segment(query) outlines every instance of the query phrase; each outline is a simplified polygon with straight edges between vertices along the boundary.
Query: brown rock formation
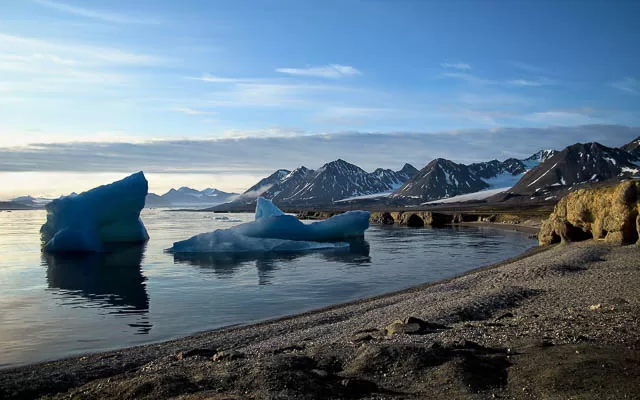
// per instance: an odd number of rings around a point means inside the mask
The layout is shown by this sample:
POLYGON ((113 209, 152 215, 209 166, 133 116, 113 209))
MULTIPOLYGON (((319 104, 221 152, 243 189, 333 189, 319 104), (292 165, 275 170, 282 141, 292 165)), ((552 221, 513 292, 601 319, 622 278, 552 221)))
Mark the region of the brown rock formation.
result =
POLYGON ((630 244, 638 241, 640 229, 640 180, 625 182, 612 186, 589 189, 581 189, 568 195, 561 199, 548 219, 544 221, 538 236, 540 246, 558 242, 577 241, 593 238, 619 244, 630 244))

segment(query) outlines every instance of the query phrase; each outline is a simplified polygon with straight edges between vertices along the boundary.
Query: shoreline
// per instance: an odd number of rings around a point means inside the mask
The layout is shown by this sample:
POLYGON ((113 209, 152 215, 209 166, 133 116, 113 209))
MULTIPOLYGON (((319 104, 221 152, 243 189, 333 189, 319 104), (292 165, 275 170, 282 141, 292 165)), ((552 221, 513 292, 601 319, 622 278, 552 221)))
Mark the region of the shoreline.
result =
POLYGON ((532 249, 519 256, 442 281, 424 284, 396 292, 249 325, 210 331, 161 343, 0 370, 0 398, 31 398, 48 394, 54 398, 80 394, 86 398, 168 398, 190 393, 198 399, 224 394, 223 398, 313 398, 320 397, 393 398, 419 397, 427 393, 437 398, 537 397, 631 398, 640 388, 637 371, 640 364, 640 341, 637 336, 639 306, 637 292, 640 281, 640 247, 632 246, 617 247, 592 241, 574 244, 532 249), (414 317, 426 322, 393 325, 405 333, 389 335, 381 331, 396 319, 414 317), (555 385, 557 379, 564 381, 564 385, 555 385))

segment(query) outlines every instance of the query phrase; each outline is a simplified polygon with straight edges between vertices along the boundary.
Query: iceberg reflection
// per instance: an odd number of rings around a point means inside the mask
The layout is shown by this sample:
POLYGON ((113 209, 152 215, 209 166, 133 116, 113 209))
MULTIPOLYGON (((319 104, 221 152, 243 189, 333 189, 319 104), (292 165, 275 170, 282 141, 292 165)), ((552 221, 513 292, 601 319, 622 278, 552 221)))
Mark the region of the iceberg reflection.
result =
POLYGON ((134 314, 142 316, 141 320, 128 325, 138 329, 138 333, 146 333, 152 328, 148 322, 149 298, 145 286, 146 277, 142 275, 141 266, 145 245, 136 245, 112 249, 109 253, 43 253, 43 260, 47 268, 47 281, 49 289, 57 289, 66 303, 78 307, 95 307, 109 310, 109 314, 134 314))
POLYGON ((318 251, 305 251, 290 253, 266 252, 246 253, 173 253, 174 263, 186 264, 211 270, 220 278, 230 277, 243 266, 250 263, 254 263, 258 271, 259 285, 270 284, 274 273, 282 265, 302 257, 311 255, 322 257, 327 261, 340 262, 351 265, 361 265, 368 264, 372 261, 369 255, 370 247, 368 242, 364 240, 349 241, 349 246, 318 251))

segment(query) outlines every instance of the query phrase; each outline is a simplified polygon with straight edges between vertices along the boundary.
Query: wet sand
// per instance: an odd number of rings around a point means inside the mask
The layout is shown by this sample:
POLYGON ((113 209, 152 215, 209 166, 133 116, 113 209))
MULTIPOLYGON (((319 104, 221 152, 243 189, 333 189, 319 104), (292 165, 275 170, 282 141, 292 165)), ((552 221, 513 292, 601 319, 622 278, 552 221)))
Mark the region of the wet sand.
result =
POLYGON ((90 399, 169 398, 192 399, 291 399, 323 398, 402 399, 422 398, 613 399, 637 398, 640 388, 640 248, 636 246, 613 246, 600 242, 591 241, 533 250, 519 258, 471 272, 455 278, 373 298, 249 326, 214 331, 167 342, 0 371, 0 398, 75 398, 90 399), (406 322, 392 324, 397 318, 406 322))

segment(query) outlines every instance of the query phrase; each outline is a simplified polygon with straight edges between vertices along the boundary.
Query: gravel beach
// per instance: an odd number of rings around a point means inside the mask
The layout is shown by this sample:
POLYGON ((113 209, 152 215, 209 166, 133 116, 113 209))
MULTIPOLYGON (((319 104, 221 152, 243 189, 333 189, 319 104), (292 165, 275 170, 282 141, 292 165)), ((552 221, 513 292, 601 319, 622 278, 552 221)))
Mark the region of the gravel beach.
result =
POLYGON ((0 399, 29 398, 127 399, 138 398, 161 399, 312 399, 316 398, 399 399, 427 398, 628 399, 640 397, 640 246, 616 246, 593 241, 534 249, 521 257, 480 269, 452 279, 378 297, 254 325, 214 331, 167 342, 0 371, 0 399))

